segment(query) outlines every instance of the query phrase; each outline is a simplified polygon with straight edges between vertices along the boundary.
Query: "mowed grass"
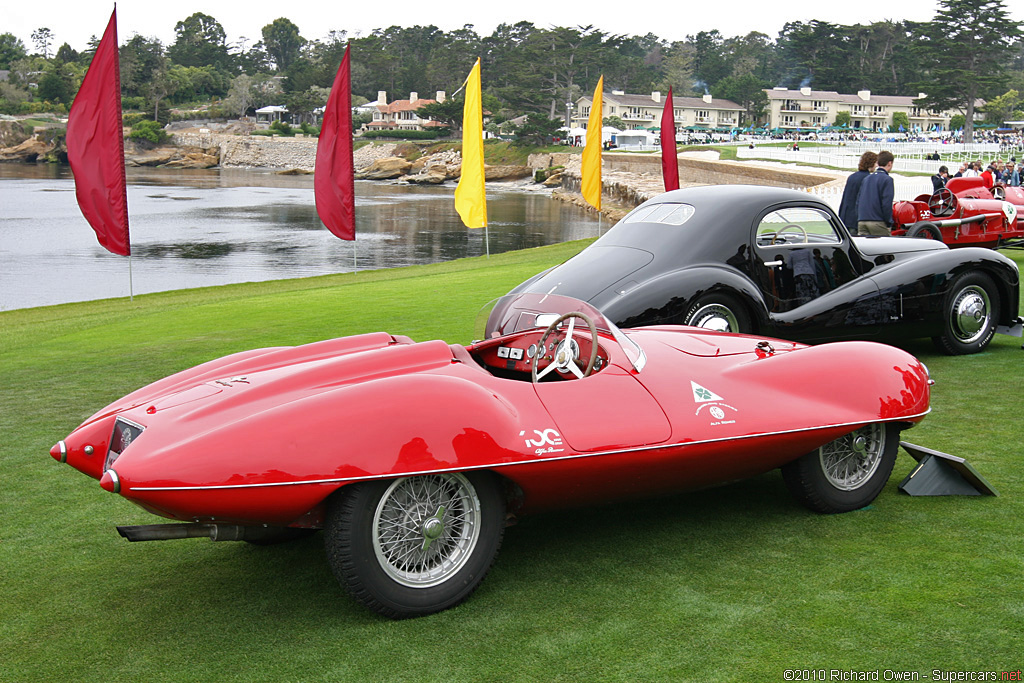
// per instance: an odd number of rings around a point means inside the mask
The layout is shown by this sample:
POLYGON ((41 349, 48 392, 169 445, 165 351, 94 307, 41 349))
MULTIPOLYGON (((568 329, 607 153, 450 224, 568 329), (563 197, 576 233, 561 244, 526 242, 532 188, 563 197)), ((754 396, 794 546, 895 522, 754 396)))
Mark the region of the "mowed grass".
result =
POLYGON ((926 340, 906 345, 928 365, 935 380, 932 414, 905 439, 967 458, 1001 493, 1000 497, 910 498, 896 488, 915 463, 901 451, 892 479, 875 503, 865 510, 831 517, 810 513, 791 500, 777 472, 717 489, 646 501, 540 515, 510 527, 493 571, 466 604, 442 613, 401 623, 385 620, 351 602, 329 572, 319 537, 274 547, 191 540, 129 544, 112 527, 160 521, 47 455, 48 448, 94 411, 138 386, 211 358, 258 346, 289 345, 375 330, 468 343, 479 307, 527 277, 574 254, 587 243, 575 243, 423 267, 205 289, 0 313, 0 682, 71 681, 784 681, 786 669, 879 671, 1016 671, 1024 660, 1024 564, 1020 389, 1024 356, 1019 340, 1000 336, 983 355, 951 358, 937 355, 926 340))

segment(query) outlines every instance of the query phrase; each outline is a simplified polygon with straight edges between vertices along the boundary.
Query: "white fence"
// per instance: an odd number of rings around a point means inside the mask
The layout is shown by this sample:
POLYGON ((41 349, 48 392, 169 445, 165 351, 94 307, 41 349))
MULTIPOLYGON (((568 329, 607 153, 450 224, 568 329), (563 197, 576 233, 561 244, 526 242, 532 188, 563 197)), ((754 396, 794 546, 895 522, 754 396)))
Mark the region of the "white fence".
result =
POLYGON ((1001 150, 999 144, 993 143, 959 144, 900 143, 888 142, 882 143, 852 142, 847 145, 838 147, 814 147, 803 150, 795 150, 777 147, 737 147, 737 157, 741 159, 764 159, 821 165, 841 169, 856 170, 861 153, 865 151, 890 150, 896 157, 895 170, 935 174, 940 166, 947 165, 952 175, 963 162, 1001 154, 1024 159, 1024 152, 1016 153, 1012 150, 1001 150), (925 160, 924 156, 939 153, 941 161, 925 160))
MULTIPOLYGON (((921 195, 929 195, 933 192, 930 177, 907 177, 894 174, 894 201, 911 200, 921 195)), ((837 212, 841 202, 844 189, 830 184, 805 188, 806 192, 812 194, 826 202, 837 212)))

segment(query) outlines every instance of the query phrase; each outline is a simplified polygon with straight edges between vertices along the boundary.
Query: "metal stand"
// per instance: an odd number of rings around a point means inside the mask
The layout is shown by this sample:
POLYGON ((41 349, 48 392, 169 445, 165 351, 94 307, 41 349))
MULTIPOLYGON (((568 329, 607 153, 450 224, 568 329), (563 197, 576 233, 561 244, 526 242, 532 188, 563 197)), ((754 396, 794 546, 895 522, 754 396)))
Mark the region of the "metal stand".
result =
POLYGON ((898 486, 899 490, 912 496, 979 495, 999 496, 998 492, 964 459, 906 442, 901 440, 900 444, 919 464, 898 486))

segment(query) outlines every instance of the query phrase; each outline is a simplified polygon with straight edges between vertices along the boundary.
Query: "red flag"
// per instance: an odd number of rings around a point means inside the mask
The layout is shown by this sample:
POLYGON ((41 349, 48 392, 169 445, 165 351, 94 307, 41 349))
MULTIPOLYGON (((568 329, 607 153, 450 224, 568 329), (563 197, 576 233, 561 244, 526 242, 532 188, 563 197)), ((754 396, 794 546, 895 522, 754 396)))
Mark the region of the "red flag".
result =
POLYGON ((661 122, 660 143, 662 150, 662 166, 665 192, 679 189, 679 177, 673 102, 672 90, 670 86, 664 108, 661 122))
POLYGON ((329 99, 325 108, 317 149, 314 179, 315 201, 318 214, 325 226, 335 235, 344 240, 355 240, 353 136, 352 129, 351 89, 349 46, 347 46, 344 56, 333 83, 329 99))
POLYGON ((69 113, 66 141, 69 161, 74 175, 78 203, 84 216, 96 233, 99 243, 110 252, 126 256, 130 255, 130 246, 124 156, 118 46, 115 8, 69 113))

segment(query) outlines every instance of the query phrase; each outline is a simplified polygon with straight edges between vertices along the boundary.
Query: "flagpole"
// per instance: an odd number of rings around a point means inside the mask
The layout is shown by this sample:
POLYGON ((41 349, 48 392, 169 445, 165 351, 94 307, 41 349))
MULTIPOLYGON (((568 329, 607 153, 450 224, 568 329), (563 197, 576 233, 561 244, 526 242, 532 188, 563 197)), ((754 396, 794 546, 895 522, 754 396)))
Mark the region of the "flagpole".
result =
POLYGON ((130 252, 128 256, 129 274, 129 282, 130 298, 130 302, 133 302, 133 288, 132 265, 132 261, 130 252))

